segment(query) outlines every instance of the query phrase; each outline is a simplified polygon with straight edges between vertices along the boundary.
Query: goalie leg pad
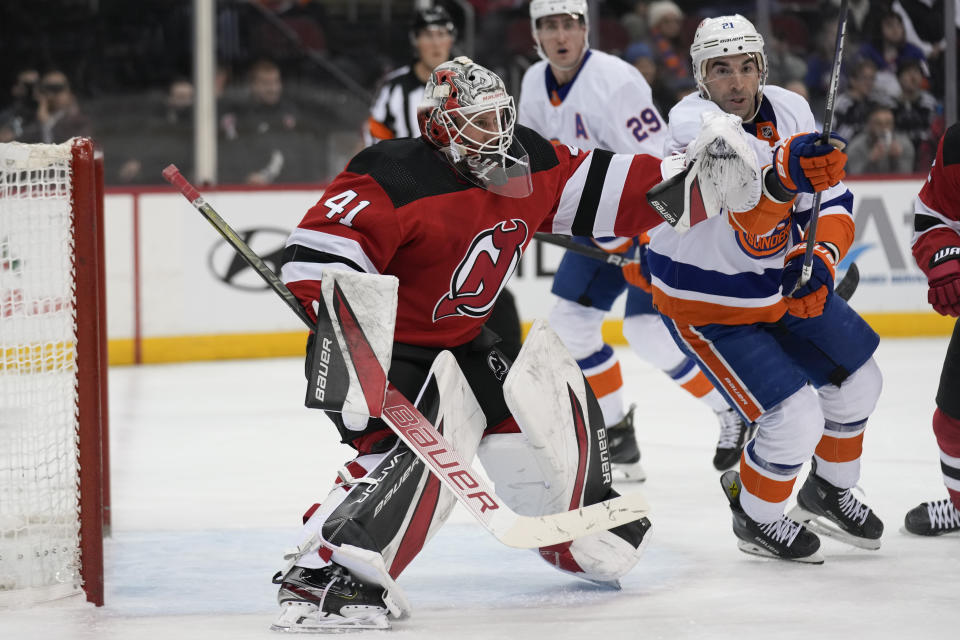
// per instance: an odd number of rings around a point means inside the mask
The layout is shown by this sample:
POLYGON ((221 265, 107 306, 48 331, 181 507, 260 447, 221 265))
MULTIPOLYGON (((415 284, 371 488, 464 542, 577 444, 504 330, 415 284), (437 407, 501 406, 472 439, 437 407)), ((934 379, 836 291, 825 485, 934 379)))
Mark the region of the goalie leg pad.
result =
MULTIPOLYGON (((517 434, 496 434, 484 438, 478 452, 485 469, 496 485, 498 494, 513 509, 526 515, 545 515, 592 504, 616 496, 611 487, 610 459, 602 416, 595 398, 576 363, 566 351, 556 334, 545 323, 536 322, 504 383, 504 396, 523 433, 517 434), (530 398, 543 399, 547 402, 530 402, 530 398)), ((601 582, 615 581, 637 563, 650 522, 645 518, 612 530, 589 535, 570 542, 541 549, 541 556, 557 568, 586 579, 601 582)))
MULTIPOLYGON (((481 441, 478 454, 485 471, 495 483, 497 494, 511 509, 523 515, 540 515, 559 512, 568 509, 567 497, 560 489, 563 485, 563 479, 545 475, 543 468, 552 468, 541 460, 541 453, 523 433, 490 434, 481 441)), ((646 517, 626 525, 586 536, 572 541, 537 549, 542 559, 558 570, 589 581, 607 584, 615 582, 635 566, 649 541, 650 521, 646 517)), ((604 499, 615 497, 616 492, 610 488, 604 499)))
MULTIPOLYGON (((357 571, 341 553, 346 546, 368 551, 379 557, 390 577, 397 577, 449 517, 456 499, 405 444, 398 441, 385 453, 358 457, 341 471, 338 485, 307 521, 299 550, 314 546, 309 552, 301 551, 294 564, 310 568, 319 568, 332 561, 357 571)), ((472 460, 486 424, 484 416, 452 354, 444 350, 436 359, 420 393, 416 406, 443 434, 462 457, 472 460)))

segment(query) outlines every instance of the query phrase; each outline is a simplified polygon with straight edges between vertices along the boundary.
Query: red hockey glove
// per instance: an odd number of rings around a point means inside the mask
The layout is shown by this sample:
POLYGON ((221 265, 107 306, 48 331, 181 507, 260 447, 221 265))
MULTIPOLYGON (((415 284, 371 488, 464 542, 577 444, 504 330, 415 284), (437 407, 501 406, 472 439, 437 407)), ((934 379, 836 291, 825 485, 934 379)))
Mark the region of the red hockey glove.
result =
POLYGON ((842 150, 846 145, 846 140, 832 132, 828 144, 820 143, 820 133, 798 133, 783 141, 778 147, 775 153, 775 164, 781 184, 789 191, 793 193, 801 192, 812 193, 823 191, 839 182, 845 175, 844 166, 848 157, 842 150))
POLYGON ((947 316, 960 317, 960 247, 948 246, 938 250, 930 260, 928 274, 929 289, 928 294, 928 301, 938 313, 947 316))
POLYGON ((807 318, 821 315, 827 298, 834 288, 835 260, 834 254, 823 244, 817 243, 813 251, 812 274, 807 283, 794 292, 793 291, 801 275, 803 260, 806 249, 806 242, 795 246, 786 256, 781 277, 781 291, 790 314, 796 317, 807 318))

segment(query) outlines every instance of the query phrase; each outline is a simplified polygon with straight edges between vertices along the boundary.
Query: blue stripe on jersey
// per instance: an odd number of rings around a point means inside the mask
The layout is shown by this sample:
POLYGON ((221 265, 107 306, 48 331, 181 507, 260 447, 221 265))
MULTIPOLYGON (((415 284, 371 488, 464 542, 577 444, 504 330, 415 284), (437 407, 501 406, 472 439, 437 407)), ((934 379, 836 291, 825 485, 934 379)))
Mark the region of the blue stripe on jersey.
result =
MULTIPOLYGON (((829 207, 840 206, 845 210, 852 213, 853 209, 853 194, 847 189, 843 194, 827 201, 821 203, 821 211, 829 207)), ((795 221, 802 226, 806 226, 812 211, 810 208, 802 211, 794 211, 793 216, 795 221)))
POLYGON ((573 78, 567 84, 560 86, 557 81, 552 72, 550 65, 546 65, 545 73, 546 87, 548 97, 552 96, 555 91, 561 102, 564 100, 574 84, 578 76, 592 52, 588 50, 582 60, 579 68, 573 78))
POLYGON ((746 445, 747 453, 753 462, 758 466, 771 473, 786 476, 793 476, 800 470, 802 464, 793 465, 779 464, 770 462, 762 458, 756 454, 754 445, 756 440, 750 440, 746 445))
POLYGON ((583 370, 589 369, 602 364, 611 358, 614 352, 611 346, 607 344, 604 344, 603 348, 599 351, 583 359, 577 361, 578 366, 583 370))
POLYGON ((779 293, 781 268, 765 269, 763 273, 744 272, 730 275, 674 261, 667 256, 657 253, 651 249, 646 254, 651 273, 672 288, 736 298, 765 298, 779 293))
POLYGON ((688 374, 696 365, 694 361, 690 358, 686 358, 681 364, 672 370, 666 373, 674 380, 679 380, 688 374))

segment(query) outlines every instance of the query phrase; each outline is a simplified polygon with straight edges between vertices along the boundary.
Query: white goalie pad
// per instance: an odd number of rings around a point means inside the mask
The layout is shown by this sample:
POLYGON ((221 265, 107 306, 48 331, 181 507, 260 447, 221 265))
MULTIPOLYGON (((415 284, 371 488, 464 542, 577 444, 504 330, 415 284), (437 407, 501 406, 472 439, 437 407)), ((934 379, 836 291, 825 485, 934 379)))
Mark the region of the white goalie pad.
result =
POLYGON ((575 503, 581 506, 587 466, 592 454, 600 453, 602 475, 608 483, 611 479, 605 427, 602 419, 591 419, 585 379, 580 368, 547 323, 537 319, 529 332, 519 356, 511 368, 504 383, 504 396, 508 406, 536 454, 536 461, 549 487, 551 510, 569 509, 575 492, 580 492, 575 503), (597 442, 602 451, 592 453, 589 449, 592 442, 597 442), (589 430, 599 424, 595 438, 591 438, 589 430))
POLYGON ((386 375, 391 361, 397 303, 398 281, 395 277, 325 269, 322 274, 321 298, 316 307, 317 319, 316 334, 309 376, 306 403, 308 407, 340 412, 348 428, 364 429, 369 417, 381 416, 387 382, 386 375), (344 326, 352 330, 345 332, 344 326))
POLYGON ((433 362, 426 381, 420 391, 415 404, 420 411, 447 439, 464 459, 472 460, 476 453, 479 442, 487 425, 484 413, 452 353, 448 351, 442 351, 433 362))
POLYGON ((749 211, 757 205, 761 196, 761 174, 759 161, 745 130, 740 117, 732 114, 708 110, 701 115, 701 128, 697 137, 687 150, 687 163, 696 160, 699 166, 700 179, 704 189, 714 191, 721 207, 738 212, 749 211))

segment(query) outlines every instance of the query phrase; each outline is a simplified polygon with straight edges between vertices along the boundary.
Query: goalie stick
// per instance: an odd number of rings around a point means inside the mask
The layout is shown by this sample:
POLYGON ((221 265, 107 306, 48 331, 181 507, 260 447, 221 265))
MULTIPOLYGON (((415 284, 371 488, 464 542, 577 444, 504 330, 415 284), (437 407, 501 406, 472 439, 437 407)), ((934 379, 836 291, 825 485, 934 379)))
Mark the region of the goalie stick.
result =
MULTIPOLYGON (((636 492, 565 512, 541 516, 522 516, 510 509, 496 494, 488 482, 475 471, 409 400, 387 380, 385 398, 379 416, 490 533, 504 544, 519 548, 537 548, 566 542, 597 531, 610 529, 640 519, 650 512, 642 493, 636 492)), ((315 327, 308 314, 293 294, 263 261, 237 234, 204 199, 199 192, 179 171, 174 164, 163 170, 163 177, 183 194, 220 234, 287 304, 311 331, 315 327)), ((361 360, 358 370, 375 366, 384 374, 378 361, 370 362, 371 352, 361 329, 354 318, 343 327, 352 334, 347 338, 348 345, 360 345, 348 354, 361 360)), ((352 315, 347 304, 337 311, 352 315)))
POLYGON ((536 232, 534 236, 536 240, 546 243, 556 245, 591 258, 620 267, 639 262, 636 258, 628 257, 624 255, 608 252, 598 247, 593 247, 575 242, 572 237, 558 234, 550 234, 542 232, 536 232))
MULTIPOLYGON (((636 258, 629 258, 622 255, 609 253, 597 247, 592 247, 574 242, 570 236, 537 232, 534 239, 568 249, 594 259, 621 267, 638 262, 636 258)), ((851 263, 844 276, 835 286, 835 293, 846 301, 849 301, 859 285, 859 270, 856 263, 851 263)))

